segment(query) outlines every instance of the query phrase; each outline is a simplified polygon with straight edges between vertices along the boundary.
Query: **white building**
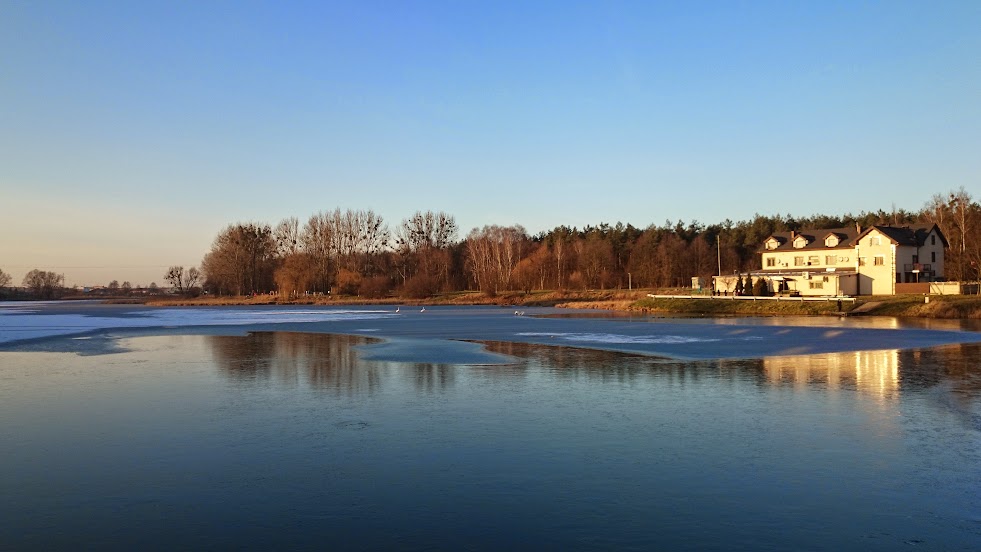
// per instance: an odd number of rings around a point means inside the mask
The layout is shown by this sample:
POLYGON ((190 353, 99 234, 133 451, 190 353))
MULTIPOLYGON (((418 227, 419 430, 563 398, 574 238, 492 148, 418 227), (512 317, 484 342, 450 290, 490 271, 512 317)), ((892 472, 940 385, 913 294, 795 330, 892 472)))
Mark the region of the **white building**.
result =
MULTIPOLYGON (((940 229, 934 224, 897 226, 876 225, 864 230, 859 227, 793 231, 771 234, 760 249, 762 269, 752 273, 754 281, 759 278, 766 280, 771 291, 817 296, 852 295, 892 295, 897 293, 897 285, 933 282, 944 278, 944 251, 948 244, 940 229)), ((734 292, 736 276, 715 277, 716 292, 734 292)))

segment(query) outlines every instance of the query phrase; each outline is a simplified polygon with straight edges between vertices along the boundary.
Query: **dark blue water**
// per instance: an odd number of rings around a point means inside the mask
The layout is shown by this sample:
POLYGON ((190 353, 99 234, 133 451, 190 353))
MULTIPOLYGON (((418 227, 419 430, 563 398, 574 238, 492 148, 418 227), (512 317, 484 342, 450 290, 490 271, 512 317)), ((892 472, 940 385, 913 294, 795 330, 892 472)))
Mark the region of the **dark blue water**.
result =
POLYGON ((767 549, 977 550, 981 544, 981 349, 976 345, 956 345, 918 351, 886 350, 744 360, 685 361, 525 343, 488 343, 490 351, 511 364, 476 366, 362 360, 368 337, 271 332, 243 336, 171 335, 123 338, 121 353, 89 356, 60 353, 0 351, 0 549, 252 548, 383 549, 767 549))

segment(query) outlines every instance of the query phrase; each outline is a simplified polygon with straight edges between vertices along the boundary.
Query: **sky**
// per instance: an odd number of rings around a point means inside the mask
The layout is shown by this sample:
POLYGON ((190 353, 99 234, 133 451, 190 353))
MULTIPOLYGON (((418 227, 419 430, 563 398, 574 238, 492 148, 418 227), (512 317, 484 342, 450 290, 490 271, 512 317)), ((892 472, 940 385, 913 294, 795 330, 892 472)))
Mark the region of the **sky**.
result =
POLYGON ((981 2, 658 2, 568 1, 134 2, 0 0, 0 267, 18 283, 33 267, 65 274, 67 284, 104 285, 111 280, 163 284, 168 265, 197 266, 219 230, 234 222, 306 219, 322 209, 372 209, 394 227, 417 211, 444 211, 456 217, 462 238, 475 226, 521 224, 532 234, 555 227, 624 222, 640 227, 672 221, 739 221, 761 214, 839 214, 897 208, 917 211, 934 195, 963 187, 977 197, 981 189, 981 2))

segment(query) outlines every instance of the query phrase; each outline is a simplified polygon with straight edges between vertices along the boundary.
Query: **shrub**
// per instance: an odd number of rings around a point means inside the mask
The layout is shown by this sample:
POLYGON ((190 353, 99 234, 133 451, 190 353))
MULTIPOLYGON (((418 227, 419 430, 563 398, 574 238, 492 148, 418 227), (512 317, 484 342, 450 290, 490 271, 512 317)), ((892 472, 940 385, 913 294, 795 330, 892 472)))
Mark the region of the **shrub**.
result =
POLYGON ((343 295, 357 295, 359 292, 361 284, 361 276, 355 272, 345 269, 339 269, 337 277, 336 292, 343 295))
POLYGON ((386 296, 389 292, 391 288, 390 282, 388 278, 384 276, 374 276, 376 277, 367 278, 362 281, 360 289, 361 295, 370 298, 381 298, 386 296))
POLYGON ((438 288, 436 280, 430 276, 425 274, 417 274, 407 280, 403 287, 402 292, 405 297, 416 299, 420 299, 429 297, 435 294, 438 288))

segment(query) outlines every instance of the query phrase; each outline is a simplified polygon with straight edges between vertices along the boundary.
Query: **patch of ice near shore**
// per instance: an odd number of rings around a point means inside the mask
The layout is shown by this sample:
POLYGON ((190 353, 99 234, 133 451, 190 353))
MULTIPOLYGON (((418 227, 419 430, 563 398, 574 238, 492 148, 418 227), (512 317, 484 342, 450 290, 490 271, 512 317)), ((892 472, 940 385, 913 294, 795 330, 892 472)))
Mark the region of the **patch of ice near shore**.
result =
POLYGON ((14 309, 5 309, 5 316, 0 317, 0 344, 23 340, 77 334, 106 329, 241 325, 298 323, 362 320, 369 320, 396 316, 384 311, 346 310, 223 310, 170 308, 141 311, 132 311, 121 317, 102 317, 77 314, 36 314, 32 312, 10 312, 14 309))
POLYGON ((721 340, 716 338, 705 338, 671 335, 647 335, 635 336, 619 334, 601 333, 560 333, 538 332, 522 332, 515 335, 533 337, 544 337, 560 339, 567 341, 590 343, 638 344, 682 344, 700 342, 716 342, 721 340))

